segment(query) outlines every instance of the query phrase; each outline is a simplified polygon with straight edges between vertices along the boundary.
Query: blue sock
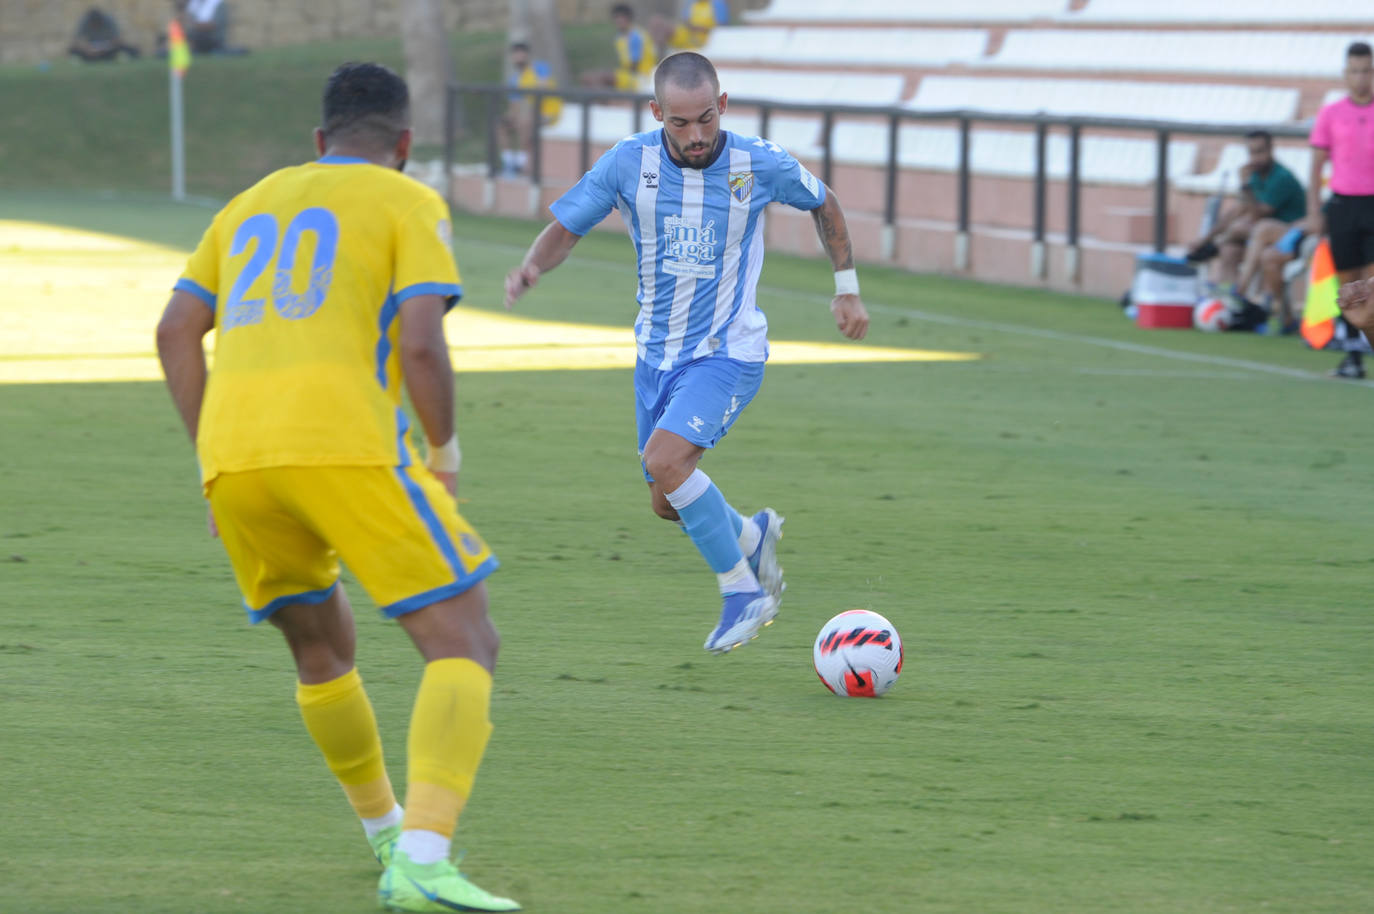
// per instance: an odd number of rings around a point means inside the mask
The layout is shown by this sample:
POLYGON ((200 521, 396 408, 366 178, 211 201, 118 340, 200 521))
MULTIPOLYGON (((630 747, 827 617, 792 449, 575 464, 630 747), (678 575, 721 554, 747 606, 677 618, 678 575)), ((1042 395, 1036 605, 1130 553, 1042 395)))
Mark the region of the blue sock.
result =
POLYGON ((714 572, 721 574, 732 571, 744 559, 737 540, 742 521, 737 511, 730 507, 719 490, 705 473, 697 468, 678 489, 664 495, 680 516, 684 529, 714 572))

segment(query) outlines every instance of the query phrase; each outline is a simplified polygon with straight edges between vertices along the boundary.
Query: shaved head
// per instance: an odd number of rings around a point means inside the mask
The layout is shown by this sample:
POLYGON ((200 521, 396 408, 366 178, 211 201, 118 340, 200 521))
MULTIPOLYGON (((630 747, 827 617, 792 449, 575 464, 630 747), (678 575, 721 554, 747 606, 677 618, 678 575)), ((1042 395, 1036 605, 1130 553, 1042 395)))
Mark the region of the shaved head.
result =
POLYGON ((654 89, 655 97, 662 105, 666 87, 670 85, 683 89, 695 89, 705 84, 710 84, 712 95, 718 95, 720 91, 717 73, 711 62, 701 54, 689 51, 684 51, 667 56, 658 64, 654 74, 654 89))

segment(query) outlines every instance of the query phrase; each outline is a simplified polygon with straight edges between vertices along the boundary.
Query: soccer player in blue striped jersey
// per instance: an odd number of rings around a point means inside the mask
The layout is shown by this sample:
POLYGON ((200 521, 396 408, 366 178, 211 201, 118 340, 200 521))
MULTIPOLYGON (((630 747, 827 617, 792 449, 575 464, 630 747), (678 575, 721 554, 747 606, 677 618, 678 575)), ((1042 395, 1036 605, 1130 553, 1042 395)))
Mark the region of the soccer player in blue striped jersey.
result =
POLYGON ((551 206, 554 218, 506 280, 506 307, 564 260, 579 239, 616 208, 621 212, 638 256, 637 362, 634 377, 639 448, 655 514, 680 523, 717 576, 722 596, 722 616, 703 646, 709 651, 723 654, 751 639, 776 616, 784 584, 775 552, 783 518, 770 508, 744 519, 697 464, 707 449, 717 444, 759 390, 768 353, 766 318, 756 305, 755 294, 764 252, 765 207, 772 201, 810 212, 836 273, 836 294, 830 306, 841 334, 856 341, 867 335, 868 315, 861 300, 844 215, 833 193, 781 147, 760 138, 733 134, 719 128, 727 101, 710 60, 693 51, 665 57, 655 72, 651 111, 662 128, 628 137, 607 152, 577 184, 551 206))

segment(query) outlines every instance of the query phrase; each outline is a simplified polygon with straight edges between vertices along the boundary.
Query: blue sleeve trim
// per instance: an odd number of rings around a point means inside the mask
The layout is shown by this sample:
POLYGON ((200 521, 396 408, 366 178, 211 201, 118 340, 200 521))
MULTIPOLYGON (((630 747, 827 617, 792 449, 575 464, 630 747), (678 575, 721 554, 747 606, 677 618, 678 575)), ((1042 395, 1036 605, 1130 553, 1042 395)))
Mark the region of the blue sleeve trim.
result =
POLYGON ((264 607, 256 610, 245 604, 250 623, 256 624, 268 618, 284 606, 295 604, 315 605, 325 601, 334 591, 339 583, 335 581, 326 588, 280 597, 271 601, 264 607))
POLYGON ((728 23, 730 13, 728 5, 725 0, 715 0, 714 5, 714 9, 717 25, 723 25, 728 23))
POLYGON ((174 284, 174 290, 189 292, 202 300, 213 312, 216 308, 217 296, 193 281, 183 277, 174 284))
POLYGON ((413 284, 393 294, 397 305, 410 298, 421 295, 440 295, 446 298, 446 311, 450 310, 461 298, 463 293, 462 286, 458 284, 429 282, 413 284))
POLYGON ((552 71, 548 62, 540 60, 533 63, 533 69, 536 76, 541 79, 549 79, 552 75, 552 71))

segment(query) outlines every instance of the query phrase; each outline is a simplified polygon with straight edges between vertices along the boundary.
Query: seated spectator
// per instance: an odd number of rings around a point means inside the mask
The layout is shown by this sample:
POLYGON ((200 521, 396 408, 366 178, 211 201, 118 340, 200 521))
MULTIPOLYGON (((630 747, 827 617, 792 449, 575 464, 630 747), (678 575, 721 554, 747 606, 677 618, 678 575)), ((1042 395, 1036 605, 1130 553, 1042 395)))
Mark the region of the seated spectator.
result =
POLYGON ((1308 256, 1309 248, 1304 247, 1304 242, 1309 236, 1309 226, 1307 220, 1302 220, 1289 227, 1284 235, 1264 249, 1259 256, 1259 271, 1263 298, 1260 305, 1270 316, 1278 319, 1281 335, 1292 335, 1300 329, 1300 320, 1295 314, 1288 296, 1288 282, 1285 274, 1288 265, 1299 258, 1308 256))
POLYGON ((581 81, 585 86, 600 88, 612 88, 630 92, 640 90, 642 82, 651 77, 658 60, 652 41, 643 29, 634 25, 634 10, 627 4, 620 3, 612 7, 611 16, 616 28, 615 48, 617 57, 617 67, 613 70, 594 71, 582 74, 581 81))
MULTIPOLYGON (((534 98, 523 92, 512 92, 508 95, 507 110, 501 122, 507 141, 507 148, 502 152, 504 173, 508 175, 522 174, 527 166, 531 142, 534 98)), ((512 87, 522 89, 558 87, 550 66, 546 61, 532 59, 529 45, 523 42, 513 42, 509 48, 511 72, 508 82, 512 87)), ((555 96, 543 96, 540 105, 541 122, 545 127, 556 123, 562 112, 562 99, 555 96)))
POLYGON ((705 46, 712 30, 716 27, 727 23, 729 19, 729 8, 725 0, 689 0, 684 5, 680 20, 676 23, 664 17, 654 17, 650 23, 650 32, 659 48, 660 56, 682 50, 698 50, 705 46))
POLYGON ((111 15, 93 6, 83 15, 76 28, 68 53, 82 60, 90 62, 115 60, 121 52, 134 59, 141 55, 138 48, 123 41, 118 23, 111 15))
POLYGON ((1197 240, 1189 249, 1188 261, 1203 262, 1219 257, 1216 282, 1231 286, 1231 292, 1242 299, 1258 273, 1261 253, 1285 234, 1291 224, 1303 218, 1306 211, 1306 192, 1293 173, 1273 158, 1272 137, 1267 131, 1257 130, 1246 135, 1249 159, 1241 174, 1242 187, 1240 201, 1220 217, 1211 233, 1197 240))

